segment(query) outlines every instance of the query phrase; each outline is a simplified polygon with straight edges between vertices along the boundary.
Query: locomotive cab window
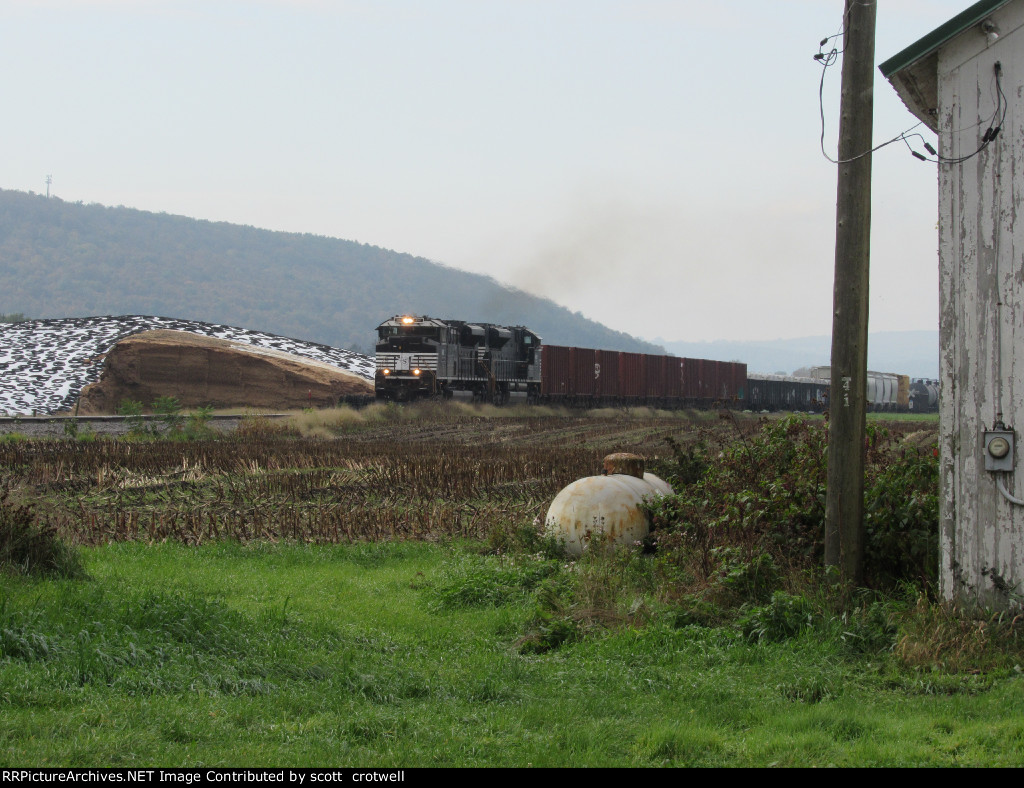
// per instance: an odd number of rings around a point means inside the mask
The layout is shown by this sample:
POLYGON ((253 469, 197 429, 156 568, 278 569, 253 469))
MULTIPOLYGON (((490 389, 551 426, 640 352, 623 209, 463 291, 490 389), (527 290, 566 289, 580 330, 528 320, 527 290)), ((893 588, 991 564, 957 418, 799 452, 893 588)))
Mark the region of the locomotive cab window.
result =
POLYGON ((410 327, 403 327, 399 329, 402 336, 414 336, 437 341, 440 335, 440 329, 432 326, 412 326, 410 327))
POLYGON ((488 333, 488 342, 490 347, 497 349, 503 348, 509 341, 512 335, 509 330, 497 327, 490 327, 488 333))
POLYGON ((478 326, 465 325, 461 328, 459 340, 461 345, 468 347, 477 346, 483 344, 485 338, 483 329, 478 326))
POLYGON ((436 352, 436 347, 440 340, 441 330, 435 326, 414 326, 381 326, 379 330, 380 341, 377 345, 377 351, 418 352, 436 352))

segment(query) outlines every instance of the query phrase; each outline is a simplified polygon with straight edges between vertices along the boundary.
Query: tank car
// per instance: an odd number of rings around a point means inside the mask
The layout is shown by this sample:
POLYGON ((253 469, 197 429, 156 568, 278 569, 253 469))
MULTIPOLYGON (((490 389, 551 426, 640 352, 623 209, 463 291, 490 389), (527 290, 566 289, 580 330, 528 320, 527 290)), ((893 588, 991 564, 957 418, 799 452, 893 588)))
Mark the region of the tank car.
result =
POLYGON ((431 397, 446 398, 459 397, 502 404, 513 398, 536 400, 540 390, 541 377, 540 336, 522 326, 507 327, 491 324, 432 318, 428 316, 398 315, 380 324, 377 329, 375 391, 377 399, 402 402, 431 397))
POLYGON ((939 391, 940 385, 938 380, 933 379, 915 378, 910 383, 910 410, 914 412, 937 412, 939 403, 939 391))

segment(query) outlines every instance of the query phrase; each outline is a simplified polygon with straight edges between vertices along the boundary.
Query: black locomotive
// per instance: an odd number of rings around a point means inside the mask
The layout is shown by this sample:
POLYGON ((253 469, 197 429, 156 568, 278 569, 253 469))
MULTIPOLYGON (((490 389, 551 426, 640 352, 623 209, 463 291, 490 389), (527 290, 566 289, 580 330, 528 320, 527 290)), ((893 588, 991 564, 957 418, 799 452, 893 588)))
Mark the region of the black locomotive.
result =
POLYGON ((375 388, 377 398, 401 402, 430 397, 462 397, 502 404, 515 397, 535 401, 539 396, 541 381, 540 337, 523 326, 507 327, 492 324, 400 315, 383 322, 377 329, 375 388))

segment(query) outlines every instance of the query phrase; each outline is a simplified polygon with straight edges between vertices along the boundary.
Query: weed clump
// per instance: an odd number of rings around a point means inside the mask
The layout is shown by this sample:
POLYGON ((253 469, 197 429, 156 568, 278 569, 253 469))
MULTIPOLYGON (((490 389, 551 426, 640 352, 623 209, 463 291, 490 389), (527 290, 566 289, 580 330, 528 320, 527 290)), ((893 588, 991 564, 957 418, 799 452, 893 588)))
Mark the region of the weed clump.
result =
POLYGON ((737 624, 747 640, 753 642, 774 642, 788 640, 814 627, 817 610, 805 596, 788 594, 782 591, 776 591, 767 605, 754 607, 744 607, 743 613, 737 624))
POLYGON ((291 437, 298 435, 296 428, 289 424, 271 419, 264 415, 256 413, 247 413, 239 422, 235 430, 235 436, 238 440, 256 443, 274 438, 291 437))
POLYGON ((968 609, 953 603, 932 601, 920 594, 913 607, 900 618, 893 653, 904 666, 927 671, 939 670, 951 673, 1012 669, 1019 672, 1024 662, 1024 614, 1014 611, 995 612, 978 609, 968 609))
POLYGON ((33 505, 12 502, 9 491, 0 491, 0 568, 17 573, 62 577, 72 579, 84 579, 86 575, 83 562, 77 550, 63 542, 56 533, 56 528, 48 523, 40 523, 33 505))
MULTIPOLYGON (((774 593, 806 582, 800 578, 819 571, 823 561, 826 487, 827 431, 825 424, 792 417, 763 421, 760 432, 723 450, 713 463, 700 446, 685 450, 673 443, 675 458, 667 474, 677 482, 679 493, 659 500, 648 508, 661 559, 684 568, 692 580, 686 593, 701 592, 724 604, 764 603, 774 593)), ((868 426, 865 489, 865 524, 867 535, 865 569, 867 587, 890 591, 904 581, 930 588, 936 578, 938 562, 938 463, 932 455, 894 443, 884 429, 868 426)))
POLYGON ((557 569, 553 562, 504 560, 499 561, 492 557, 467 555, 462 561, 447 568, 437 584, 430 589, 430 606, 436 610, 448 610, 479 607, 496 607, 523 599, 557 569))
POLYGON ((533 609, 518 644, 521 653, 543 653, 593 634, 623 627, 641 626, 652 620, 658 594, 659 578, 655 564, 642 551, 642 545, 632 548, 613 548, 589 550, 580 557, 561 566, 562 571, 546 579, 536 590, 533 609))

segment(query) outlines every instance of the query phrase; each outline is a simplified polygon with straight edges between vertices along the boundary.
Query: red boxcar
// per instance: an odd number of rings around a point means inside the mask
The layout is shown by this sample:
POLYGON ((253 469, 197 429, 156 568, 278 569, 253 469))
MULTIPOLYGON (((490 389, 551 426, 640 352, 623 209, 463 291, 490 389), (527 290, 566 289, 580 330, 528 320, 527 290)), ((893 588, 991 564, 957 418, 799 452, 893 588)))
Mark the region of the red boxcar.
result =
POLYGON ((641 399, 645 394, 642 364, 642 354, 627 352, 619 352, 619 375, 620 397, 635 401, 641 399))
POLYGON ((689 402, 696 402, 701 398, 700 387, 700 377, 698 367, 698 360, 689 358, 682 358, 681 362, 683 369, 683 398, 689 402))
POLYGON ((571 366, 570 378, 572 395, 578 398, 594 398, 597 394, 595 385, 596 381, 596 350, 584 348, 572 348, 570 352, 571 366))
POLYGON ((620 396, 619 351, 597 350, 595 354, 595 393, 601 398, 616 398, 620 396))
POLYGON ((579 404, 632 404, 710 406, 737 402, 746 397, 746 364, 658 355, 582 348, 543 345, 541 396, 552 401, 579 404))
POLYGON ((571 348, 548 345, 542 345, 542 369, 541 396, 557 399, 563 398, 570 395, 570 372, 571 368, 570 359, 571 348))
POLYGON ((729 391, 732 402, 742 402, 746 400, 747 377, 747 365, 743 363, 733 362, 727 362, 730 369, 729 380, 730 380, 729 391))
POLYGON ((720 362, 704 359, 699 360, 701 372, 701 387, 702 397, 706 400, 713 402, 719 398, 721 389, 720 382, 720 362))
POLYGON ((657 400, 663 397, 666 389, 664 359, 667 357, 644 354, 642 358, 642 366, 644 370, 644 392, 646 397, 651 400, 657 400))

